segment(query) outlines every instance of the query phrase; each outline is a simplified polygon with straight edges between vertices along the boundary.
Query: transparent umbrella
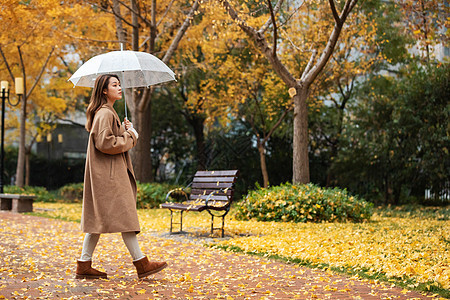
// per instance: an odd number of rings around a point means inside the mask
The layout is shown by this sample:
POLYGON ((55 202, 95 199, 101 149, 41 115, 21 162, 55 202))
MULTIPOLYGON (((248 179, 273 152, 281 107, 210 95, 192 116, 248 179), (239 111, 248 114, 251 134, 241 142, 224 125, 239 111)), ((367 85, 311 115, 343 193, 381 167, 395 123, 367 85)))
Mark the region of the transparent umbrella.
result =
MULTIPOLYGON (((175 80, 175 73, 162 61, 149 53, 133 51, 115 51, 95 56, 90 59, 79 68, 69 79, 75 86, 94 87, 95 80, 99 75, 106 74, 114 74, 118 76, 120 80, 122 88, 142 87, 146 87, 170 81, 175 80)), ((125 114, 126 112, 126 101, 125 99, 125 114)))

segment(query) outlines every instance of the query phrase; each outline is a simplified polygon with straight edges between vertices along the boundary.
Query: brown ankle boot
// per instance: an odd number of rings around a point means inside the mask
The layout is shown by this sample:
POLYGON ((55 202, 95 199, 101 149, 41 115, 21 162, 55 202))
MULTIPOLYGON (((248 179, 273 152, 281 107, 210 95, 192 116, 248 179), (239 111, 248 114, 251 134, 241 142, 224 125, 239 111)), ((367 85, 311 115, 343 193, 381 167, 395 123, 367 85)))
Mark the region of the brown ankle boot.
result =
POLYGON ((76 279, 90 279, 107 278, 107 274, 103 272, 97 270, 91 267, 92 261, 77 261, 76 279))
POLYGON ((149 262, 148 258, 145 255, 145 257, 137 261, 133 262, 136 268, 138 274, 138 278, 142 278, 158 272, 162 270, 167 267, 167 263, 165 262, 149 262))

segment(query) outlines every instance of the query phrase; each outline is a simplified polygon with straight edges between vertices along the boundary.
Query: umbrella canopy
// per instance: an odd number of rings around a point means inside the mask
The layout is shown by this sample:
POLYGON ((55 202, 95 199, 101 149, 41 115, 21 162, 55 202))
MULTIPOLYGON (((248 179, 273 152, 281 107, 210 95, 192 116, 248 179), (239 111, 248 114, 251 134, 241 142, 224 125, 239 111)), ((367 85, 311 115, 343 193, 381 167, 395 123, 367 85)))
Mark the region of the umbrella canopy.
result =
POLYGON ((81 66, 69 79, 75 86, 94 87, 95 80, 99 75, 106 74, 114 74, 118 76, 123 88, 140 87, 145 87, 169 81, 175 80, 175 74, 166 64, 156 57, 148 53, 132 51, 114 51, 93 57, 81 66))

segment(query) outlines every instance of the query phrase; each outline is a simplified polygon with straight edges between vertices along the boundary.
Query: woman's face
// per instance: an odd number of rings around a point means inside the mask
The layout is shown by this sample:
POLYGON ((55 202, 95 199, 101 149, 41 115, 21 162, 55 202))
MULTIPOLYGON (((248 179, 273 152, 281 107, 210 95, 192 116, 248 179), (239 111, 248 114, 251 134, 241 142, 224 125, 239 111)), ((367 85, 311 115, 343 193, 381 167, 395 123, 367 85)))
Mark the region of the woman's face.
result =
POLYGON ((117 100, 121 99, 122 97, 122 89, 120 83, 118 79, 114 77, 110 77, 109 80, 108 84, 108 88, 102 92, 106 95, 106 96, 108 100, 109 101, 113 103, 117 100))

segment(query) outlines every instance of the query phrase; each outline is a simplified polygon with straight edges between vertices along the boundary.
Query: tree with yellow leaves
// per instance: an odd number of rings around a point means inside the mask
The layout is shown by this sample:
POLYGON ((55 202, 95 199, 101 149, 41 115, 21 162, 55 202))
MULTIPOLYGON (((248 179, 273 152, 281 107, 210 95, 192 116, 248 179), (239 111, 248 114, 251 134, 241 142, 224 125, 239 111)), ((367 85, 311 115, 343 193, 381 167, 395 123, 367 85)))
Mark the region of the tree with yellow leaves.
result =
MULTIPOLYGON (((283 120, 294 107, 282 80, 273 71, 264 56, 260 55, 256 45, 243 37, 240 29, 231 23, 226 13, 218 8, 214 1, 203 4, 201 11, 201 20, 187 33, 180 50, 185 72, 182 81, 187 81, 189 70, 197 69, 204 75, 200 82, 192 86, 186 85, 179 90, 185 91, 186 105, 193 114, 198 113, 206 116, 205 121, 207 126, 219 120, 222 125, 226 126, 230 119, 238 119, 252 129, 260 157, 260 162, 264 186, 268 186, 269 174, 266 164, 266 143, 277 131, 279 126, 285 126, 283 120)), ((367 72, 374 59, 368 43, 373 43, 377 26, 366 16, 364 11, 358 11, 358 16, 349 20, 342 35, 342 40, 330 63, 319 76, 317 85, 311 87, 310 93, 309 110, 316 110, 323 106, 323 99, 330 99, 343 92, 348 101, 355 78, 367 72)), ((282 47, 293 51, 282 51, 280 55, 287 64, 293 68, 306 64, 313 43, 321 45, 326 44, 326 35, 320 39, 315 36, 316 29, 324 30, 329 22, 324 21, 315 27, 316 20, 324 19, 323 13, 328 5, 324 2, 319 5, 312 6, 304 14, 305 18, 299 24, 292 21, 289 26, 280 27, 281 32, 288 41, 282 47), (296 34, 303 27, 303 36, 296 34)), ((263 22, 267 16, 257 3, 248 9, 261 12, 253 18, 254 22, 263 22)))
POLYGON ((265 20, 257 15, 248 1, 241 4, 226 0, 217 0, 239 27, 253 42, 270 63, 274 70, 286 85, 294 104, 293 171, 293 183, 304 183, 309 182, 308 131, 308 111, 307 100, 314 82, 330 59, 349 15, 357 3, 357 0, 328 1, 320 0, 316 1, 286 2, 280 0, 273 6, 270 0, 261 5, 258 1, 252 2, 260 5, 259 10, 267 11, 265 20), (328 2, 327 10, 314 9, 328 2), (292 59, 292 51, 298 57, 298 61, 292 59), (272 33, 268 32, 269 27, 272 27, 272 33))
MULTIPOLYGON (((21 2, 10 0, 1 1, 2 21, 0 25, 0 48, 1 60, 0 69, 1 75, 7 77, 13 82, 15 77, 24 77, 24 94, 21 98, 20 111, 20 120, 14 124, 14 115, 10 123, 20 127, 19 140, 19 150, 16 174, 16 185, 22 187, 26 181, 24 169, 28 155, 38 133, 51 130, 52 126, 44 123, 49 122, 49 116, 60 116, 66 111, 68 102, 63 97, 59 89, 70 89, 70 84, 66 82, 56 85, 53 76, 57 71, 66 67, 66 57, 71 51, 77 41, 72 36, 81 30, 85 35, 88 30, 83 24, 86 16, 94 16, 93 10, 89 7, 84 7, 73 1, 62 1, 50 0, 21 2), (32 122, 26 122, 37 116, 42 118, 37 128, 30 128, 32 122)), ((102 17, 97 17, 90 28, 94 29, 96 24, 103 23, 102 17)), ((102 27, 97 25, 99 35, 102 27)), ((70 96, 76 96, 74 91, 70 96)))
POLYGON ((290 108, 287 92, 283 89, 280 80, 271 72, 262 56, 254 56, 250 53, 257 53, 257 49, 250 43, 243 39, 240 30, 231 24, 227 14, 213 2, 207 2, 201 7, 194 27, 186 33, 186 37, 180 44, 180 49, 175 57, 182 75, 179 81, 181 98, 185 100, 183 113, 194 129, 197 143, 198 168, 206 167, 206 162, 202 157, 204 146, 203 131, 205 126, 208 130, 217 124, 226 129, 229 123, 237 119, 245 123, 247 127, 252 129, 260 156, 261 171, 265 187, 269 182, 269 176, 266 164, 266 146, 269 139, 285 117, 290 108))
MULTIPOLYGON (((189 57, 189 62, 207 74, 197 89, 190 91, 188 104, 198 109, 197 103, 202 103, 201 109, 208 117, 207 122, 211 123, 217 119, 225 120, 220 124, 225 124, 229 118, 236 118, 246 123, 253 131, 260 157, 264 186, 268 186, 269 176, 265 161, 265 146, 270 138, 276 131, 278 126, 283 125, 283 120, 293 108, 293 103, 282 79, 273 72, 265 56, 261 55, 257 45, 243 38, 239 27, 231 25, 229 17, 217 8, 216 4, 211 1, 202 6, 204 12, 202 23, 210 16, 212 24, 209 28, 200 24, 188 34, 187 42, 182 44, 184 56, 189 57), (196 54, 200 48, 202 54, 196 54)), ((321 108, 324 100, 336 98, 338 94, 344 94, 347 99, 342 103, 344 108, 355 79, 369 70, 374 58, 369 45, 374 40, 376 28, 364 11, 358 11, 357 17, 350 19, 345 25, 345 29, 341 34, 342 39, 329 64, 324 67, 324 72, 318 75, 317 84, 309 87, 309 110, 317 110, 321 108)), ((279 44, 281 49, 279 56, 289 69, 305 68, 313 47, 325 47, 328 36, 322 34, 317 37, 316 32, 325 32, 331 25, 325 14, 328 4, 323 1, 295 13, 302 15, 279 28, 284 40, 279 44)), ((248 13, 250 20, 256 24, 263 24, 270 10, 262 3, 245 4, 250 12, 255 11, 259 13, 248 13)))

